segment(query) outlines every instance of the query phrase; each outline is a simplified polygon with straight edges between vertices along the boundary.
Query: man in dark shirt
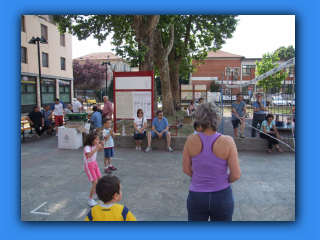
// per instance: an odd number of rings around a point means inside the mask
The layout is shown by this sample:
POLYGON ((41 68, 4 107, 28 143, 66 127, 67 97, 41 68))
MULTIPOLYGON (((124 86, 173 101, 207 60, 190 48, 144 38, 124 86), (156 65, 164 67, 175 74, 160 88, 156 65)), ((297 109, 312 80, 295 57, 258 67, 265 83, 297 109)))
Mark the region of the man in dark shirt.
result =
POLYGON ((44 119, 41 112, 40 111, 40 107, 38 106, 34 106, 33 109, 34 110, 30 112, 27 117, 26 117, 29 122, 31 127, 35 128, 36 133, 38 138, 40 138, 40 134, 41 135, 47 130, 47 126, 44 125, 44 119), (42 127, 41 131, 40 128, 40 127, 42 127))

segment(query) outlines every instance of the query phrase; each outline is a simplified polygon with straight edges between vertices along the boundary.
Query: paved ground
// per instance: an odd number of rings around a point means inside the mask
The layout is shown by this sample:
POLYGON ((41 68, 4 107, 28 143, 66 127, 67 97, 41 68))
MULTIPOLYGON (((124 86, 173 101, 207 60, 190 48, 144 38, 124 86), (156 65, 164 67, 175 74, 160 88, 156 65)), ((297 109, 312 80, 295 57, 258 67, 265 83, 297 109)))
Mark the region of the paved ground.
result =
MULTIPOLYGON (((83 165, 83 148, 76 150, 57 149, 57 137, 44 135, 39 139, 27 135, 26 142, 21 143, 21 221, 83 221, 90 208, 86 205, 91 184, 88 180, 83 165)), ((190 178, 181 171, 182 151, 178 150, 171 153, 160 150, 155 150, 150 153, 139 152, 129 148, 116 148, 113 164, 119 169, 113 173, 121 179, 123 188, 123 197, 120 203, 125 205, 129 208, 139 221, 187 221, 186 201, 190 182, 190 178)), ((242 174, 241 179, 232 185, 235 202, 234 221, 295 221, 295 156, 293 152, 269 155, 264 152, 239 152, 239 157, 242 174)), ((98 163, 101 170, 103 169, 103 153, 98 153, 98 163)))

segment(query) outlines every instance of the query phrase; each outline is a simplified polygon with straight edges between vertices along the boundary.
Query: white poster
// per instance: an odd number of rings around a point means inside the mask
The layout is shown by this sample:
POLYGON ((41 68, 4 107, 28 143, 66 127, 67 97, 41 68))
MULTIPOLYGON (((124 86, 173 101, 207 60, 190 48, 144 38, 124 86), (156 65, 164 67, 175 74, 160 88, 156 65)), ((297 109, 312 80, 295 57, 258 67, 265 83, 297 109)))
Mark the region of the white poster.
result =
POLYGON ((132 92, 117 92, 116 95, 116 107, 115 105, 116 111, 116 118, 123 119, 128 119, 132 118, 132 101, 133 99, 132 92))
POLYGON ((138 109, 142 109, 145 117, 148 119, 151 119, 152 114, 152 105, 151 107, 152 101, 151 96, 151 92, 133 92, 133 115, 132 115, 134 119, 137 115, 137 111, 138 109))

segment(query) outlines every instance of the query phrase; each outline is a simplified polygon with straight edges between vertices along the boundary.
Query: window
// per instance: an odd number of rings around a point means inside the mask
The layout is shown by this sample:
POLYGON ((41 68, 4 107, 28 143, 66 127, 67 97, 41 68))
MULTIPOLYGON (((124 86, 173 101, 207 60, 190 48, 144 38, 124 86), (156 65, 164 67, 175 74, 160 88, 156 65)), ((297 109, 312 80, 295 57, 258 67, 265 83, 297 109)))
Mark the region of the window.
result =
POLYGON ((25 79, 25 81, 21 81, 21 105, 35 105, 36 103, 36 86, 35 81, 36 81, 35 77, 28 77, 24 76, 21 78, 25 79))
POLYGON ((60 45, 64 47, 65 47, 65 34, 60 34, 60 45))
POLYGON ((41 24, 41 38, 42 36, 47 40, 48 40, 47 27, 47 26, 41 24))
POLYGON ((24 32, 25 32, 25 16, 21 15, 21 31, 24 32))
POLYGON ((59 58, 61 59, 61 70, 66 70, 65 67, 65 58, 61 58, 63 57, 59 58))
POLYGON ((44 67, 48 67, 48 54, 43 52, 42 53, 42 66, 44 67))
POLYGON ((294 66, 290 66, 289 68, 285 68, 285 72, 288 72, 289 77, 290 75, 293 74, 294 74, 294 66))
POLYGON ((239 68, 237 67, 234 68, 233 79, 236 80, 239 78, 239 68))
POLYGON ((43 104, 52 103, 54 101, 55 95, 55 85, 56 81, 52 79, 48 79, 42 78, 41 83, 42 101, 43 104))
POLYGON ((242 68, 242 75, 245 76, 251 76, 251 69, 255 69, 255 65, 243 65, 242 68))
POLYGON ((70 96, 70 86, 59 86, 59 96, 60 100, 64 102, 64 103, 71 102, 70 99, 71 99, 70 96))
POLYGON ((27 49, 25 47, 21 47, 21 63, 27 63, 27 49))

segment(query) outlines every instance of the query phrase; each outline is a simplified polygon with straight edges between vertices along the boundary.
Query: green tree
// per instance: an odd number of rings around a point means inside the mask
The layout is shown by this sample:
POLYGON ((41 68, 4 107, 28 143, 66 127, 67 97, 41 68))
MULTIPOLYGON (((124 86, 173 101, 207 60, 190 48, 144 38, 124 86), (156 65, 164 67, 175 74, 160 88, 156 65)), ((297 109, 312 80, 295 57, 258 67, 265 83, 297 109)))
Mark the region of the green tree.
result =
POLYGON ((113 76, 110 83, 110 84, 108 88, 108 95, 106 95, 110 98, 108 99, 113 99, 114 95, 113 97, 113 76))
POLYGON ((211 81, 209 89, 210 92, 219 92, 220 90, 220 84, 216 84, 214 79, 213 81, 211 81))
MULTIPOLYGON (((58 23, 58 28, 61 33, 63 33, 67 31, 75 36, 77 36, 79 40, 83 40, 92 35, 96 40, 97 38, 99 46, 107 37, 110 33, 113 33, 112 39, 115 46, 123 46, 122 48, 118 48, 118 51, 122 52, 121 56, 129 54, 132 58, 130 67, 135 67, 139 64, 139 71, 150 71, 154 70, 154 37, 154 33, 159 21, 160 15, 89 15, 85 16, 81 15, 54 15, 53 17, 55 22, 58 23)), ((157 105, 156 92, 154 92, 154 111, 158 109, 157 105)))
POLYGON ((199 66, 207 56, 207 51, 215 51, 221 49, 226 39, 231 38, 233 33, 236 29, 238 21, 235 15, 178 15, 174 20, 174 45, 169 55, 170 69, 170 76, 172 95, 175 101, 179 101, 179 82, 178 80, 180 75, 186 76, 191 73, 195 72, 198 69, 192 64, 192 60, 196 60, 199 66))
MULTIPOLYGON (((266 53, 268 54, 263 54, 263 57, 261 61, 256 61, 256 75, 258 76, 262 75, 267 72, 280 65, 277 63, 280 59, 277 53, 276 54, 272 53, 266 53)), ((268 77, 258 81, 257 85, 262 87, 265 91, 267 93, 269 89, 274 87, 276 88, 280 88, 281 86, 282 81, 287 78, 287 72, 280 71, 268 77)))
POLYGON ((291 58, 295 57, 295 48, 291 45, 286 48, 287 47, 281 46, 280 48, 276 49, 274 53, 278 53, 278 57, 281 58, 291 58))

